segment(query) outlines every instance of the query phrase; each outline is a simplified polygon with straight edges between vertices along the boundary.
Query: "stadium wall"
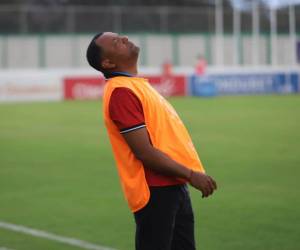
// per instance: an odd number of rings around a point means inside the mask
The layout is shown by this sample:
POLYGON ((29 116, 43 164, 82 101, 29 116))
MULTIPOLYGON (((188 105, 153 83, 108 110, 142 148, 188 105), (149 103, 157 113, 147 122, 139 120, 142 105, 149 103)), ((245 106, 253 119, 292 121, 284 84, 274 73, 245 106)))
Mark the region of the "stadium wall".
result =
MULTIPOLYGON (((300 93, 300 71, 299 67, 284 67, 272 68, 268 67, 254 68, 224 68, 212 67, 208 68, 207 73, 203 76, 195 75, 192 67, 175 67, 172 75, 164 75, 159 68, 141 68, 140 75, 148 79, 152 86, 158 90, 163 96, 188 96, 186 95, 199 96, 234 95, 249 94, 283 94, 300 93)), ((102 95, 105 82, 104 78, 95 71, 88 69, 62 69, 60 70, 10 70, 0 71, 0 102, 33 101, 52 101, 73 100, 100 99, 102 95)))
MULTIPOLYGON (((131 40, 142 48, 140 56, 139 65, 146 67, 157 67, 166 61, 170 61, 177 66, 194 66, 199 55, 203 55, 211 66, 215 66, 220 65, 224 67, 238 65, 252 66, 259 65, 270 65, 273 61, 277 62, 278 66, 290 65, 294 65, 297 52, 297 47, 290 38, 289 35, 282 34, 277 37, 277 48, 281 49, 272 48, 270 35, 265 34, 261 34, 258 40, 258 45, 255 49, 253 38, 250 34, 245 34, 241 35, 240 39, 236 39, 232 34, 225 35, 220 42, 213 33, 205 34, 129 34, 131 40), (216 53, 219 51, 223 51, 222 55, 216 53)), ((61 35, 55 35, 48 34, 44 35, 0 35, 0 69, 21 68, 79 68, 87 66, 85 55, 86 49, 92 35, 91 34, 61 35)))

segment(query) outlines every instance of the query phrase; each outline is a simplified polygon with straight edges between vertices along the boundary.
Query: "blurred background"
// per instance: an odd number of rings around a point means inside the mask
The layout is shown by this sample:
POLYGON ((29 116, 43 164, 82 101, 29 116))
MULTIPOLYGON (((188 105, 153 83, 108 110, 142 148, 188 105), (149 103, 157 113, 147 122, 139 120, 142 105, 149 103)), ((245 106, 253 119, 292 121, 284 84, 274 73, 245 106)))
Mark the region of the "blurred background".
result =
POLYGON ((160 1, 150 0, 141 2, 132 0, 116 1, 104 1, 40 0, 8 1, 2 0, 0 4, 0 58, 0 69, 10 68, 77 67, 87 67, 84 55, 86 46, 92 34, 101 31, 111 31, 128 35, 139 45, 143 48, 140 59, 140 65, 148 67, 158 66, 166 60, 170 60, 175 66, 193 66, 198 54, 204 55, 209 65, 229 66, 240 65, 246 66, 269 65, 295 65, 299 60, 298 34, 300 30, 300 8, 294 5, 298 1, 254 0, 194 0, 160 1))
POLYGON ((82 249, 105 250, 134 250, 135 224, 122 193, 110 145, 103 122, 101 98, 106 81, 102 75, 89 67, 85 59, 86 48, 94 34, 103 31, 111 31, 126 35, 141 48, 139 58, 139 75, 146 78, 175 107, 190 133, 206 171, 217 180, 219 189, 210 199, 201 199, 199 192, 190 187, 195 215, 195 232, 198 250, 299 250, 300 220, 300 129, 300 0, 114 0, 0 0, 0 250, 63 250, 82 249))

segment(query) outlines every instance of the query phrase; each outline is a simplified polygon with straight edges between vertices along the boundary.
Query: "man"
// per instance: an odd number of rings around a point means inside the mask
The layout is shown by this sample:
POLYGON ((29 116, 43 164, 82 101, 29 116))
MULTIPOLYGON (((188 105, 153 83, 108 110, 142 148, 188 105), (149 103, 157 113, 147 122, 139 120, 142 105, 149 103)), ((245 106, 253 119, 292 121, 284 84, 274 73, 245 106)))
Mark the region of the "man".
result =
POLYGON ((216 188, 216 183, 210 176, 206 175, 187 131, 177 114, 170 104, 151 87, 147 80, 137 76, 137 62, 140 49, 124 36, 109 32, 97 34, 92 40, 87 50, 87 59, 90 65, 97 70, 102 72, 108 80, 103 95, 103 109, 105 123, 112 146, 123 190, 130 208, 134 215, 136 226, 136 250, 190 250, 195 249, 194 232, 194 218, 187 186, 187 182, 202 192, 202 197, 207 197, 213 193, 216 188))

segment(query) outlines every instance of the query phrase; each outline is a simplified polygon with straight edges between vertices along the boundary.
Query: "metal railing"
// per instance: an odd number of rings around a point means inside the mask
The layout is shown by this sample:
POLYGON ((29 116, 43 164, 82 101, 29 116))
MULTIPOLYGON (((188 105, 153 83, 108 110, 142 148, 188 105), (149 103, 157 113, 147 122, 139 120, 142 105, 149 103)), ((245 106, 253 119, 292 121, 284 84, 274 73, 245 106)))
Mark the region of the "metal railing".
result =
MULTIPOLYGON (((216 11, 215 7, 168 7, 164 6, 148 7, 150 6, 138 7, 111 6, 103 7, 79 6, 42 6, 32 5, 26 6, 2 5, 0 8, 0 33, 82 33, 102 31, 127 32, 148 32, 163 33, 178 32, 180 33, 187 32, 191 33, 216 32, 216 11)), ((279 33, 287 33, 289 30, 289 10, 286 8, 276 12, 277 22, 276 28, 279 33)), ((232 8, 227 7, 222 10, 222 18, 223 32, 232 33, 234 29, 234 12, 232 8)), ((271 32, 270 25, 271 15, 269 10, 259 8, 257 14, 259 21, 260 32, 271 32)), ((253 24, 253 14, 250 12, 240 12, 241 19, 241 32, 251 32, 253 24)), ((300 8, 295 7, 295 15, 296 31, 300 33, 300 8)))

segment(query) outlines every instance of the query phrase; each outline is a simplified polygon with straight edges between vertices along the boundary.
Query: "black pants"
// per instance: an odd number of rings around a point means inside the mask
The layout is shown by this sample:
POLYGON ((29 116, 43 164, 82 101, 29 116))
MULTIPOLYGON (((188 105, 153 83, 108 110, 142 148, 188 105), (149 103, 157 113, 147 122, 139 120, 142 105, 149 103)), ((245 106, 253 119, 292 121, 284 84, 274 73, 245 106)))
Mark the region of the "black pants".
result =
POLYGON ((146 206, 134 214, 136 225, 136 250, 195 250, 194 229, 194 217, 187 185, 175 185, 177 186, 159 187, 150 187, 151 197, 150 195, 150 200, 146 206))

